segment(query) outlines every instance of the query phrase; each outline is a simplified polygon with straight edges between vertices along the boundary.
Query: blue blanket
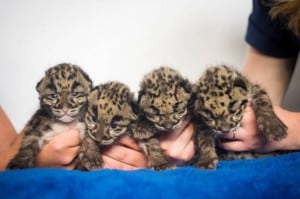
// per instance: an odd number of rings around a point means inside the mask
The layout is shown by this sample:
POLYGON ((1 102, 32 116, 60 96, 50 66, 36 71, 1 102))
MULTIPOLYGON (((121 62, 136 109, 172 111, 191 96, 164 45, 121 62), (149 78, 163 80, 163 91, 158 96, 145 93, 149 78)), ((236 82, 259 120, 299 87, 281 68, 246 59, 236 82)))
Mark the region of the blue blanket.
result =
POLYGON ((300 198, 300 152, 296 152, 280 156, 250 160, 221 161, 216 170, 202 170, 187 166, 179 168, 162 171, 156 171, 145 169, 130 171, 113 170, 105 169, 98 171, 89 172, 75 171, 69 171, 61 169, 33 169, 17 170, 0 172, 0 198, 4 199, 9 198, 40 198, 44 199, 49 198, 70 198, 74 199, 79 198, 140 198, 168 198, 172 199, 183 198, 207 198, 219 199, 230 198, 246 199, 273 198, 300 198))

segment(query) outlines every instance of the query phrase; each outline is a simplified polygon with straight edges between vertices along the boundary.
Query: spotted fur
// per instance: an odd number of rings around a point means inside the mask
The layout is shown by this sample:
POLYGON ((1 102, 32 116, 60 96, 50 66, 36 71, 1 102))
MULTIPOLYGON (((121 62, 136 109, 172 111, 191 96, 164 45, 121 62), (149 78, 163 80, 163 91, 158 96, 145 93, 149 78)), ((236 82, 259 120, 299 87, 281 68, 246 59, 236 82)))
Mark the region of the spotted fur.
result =
POLYGON ((213 66, 208 68, 194 85, 193 90, 196 99, 195 100, 193 108, 193 112, 197 122, 195 122, 197 126, 198 136, 201 136, 201 142, 205 142, 206 144, 198 146, 199 150, 199 158, 195 164, 200 167, 215 168, 218 159, 215 151, 214 138, 226 133, 235 131, 240 125, 245 108, 248 104, 252 106, 256 114, 258 130, 269 140, 280 140, 287 135, 286 131, 287 127, 283 123, 276 115, 273 110, 272 104, 267 92, 258 85, 250 82, 240 73, 238 71, 221 64, 220 66, 213 66), (204 153, 209 154, 208 156, 202 154, 204 153))
POLYGON ((87 133, 86 137, 82 141, 82 146, 79 155, 80 163, 79 161, 78 169, 87 170, 94 170, 102 168, 103 164, 103 161, 100 154, 103 147, 113 145, 116 140, 129 131, 131 123, 132 123, 137 119, 137 115, 133 111, 132 105, 134 104, 134 97, 130 90, 125 84, 116 81, 112 81, 97 86, 93 89, 88 98, 88 109, 85 118, 87 133))
POLYGON ((136 130, 133 135, 140 143, 148 158, 149 167, 156 169, 164 169, 172 166, 164 157, 159 146, 158 137, 171 131, 179 127, 184 118, 189 114, 188 106, 191 95, 191 85, 187 79, 183 78, 179 72, 169 67, 161 67, 154 70, 145 75, 141 83, 138 100, 139 120, 136 130))
POLYGON ((87 96, 92 87, 92 82, 86 73, 78 66, 72 64, 64 63, 52 67, 47 70, 44 77, 40 80, 36 86, 36 89, 39 94, 40 107, 32 117, 26 126, 24 134, 19 151, 13 159, 9 163, 7 167, 8 169, 36 167, 36 157, 43 145, 47 142, 55 135, 71 128, 77 128, 81 133, 82 138, 83 136, 85 127, 82 121, 87 105, 87 96))

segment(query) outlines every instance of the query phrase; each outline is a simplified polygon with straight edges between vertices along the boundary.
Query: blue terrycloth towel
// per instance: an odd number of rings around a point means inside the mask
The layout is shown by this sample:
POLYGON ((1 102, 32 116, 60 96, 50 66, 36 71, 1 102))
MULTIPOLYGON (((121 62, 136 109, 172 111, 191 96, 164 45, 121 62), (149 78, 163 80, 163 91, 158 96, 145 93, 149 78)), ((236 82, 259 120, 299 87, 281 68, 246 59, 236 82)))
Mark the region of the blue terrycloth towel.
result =
POLYGON ((89 172, 75 171, 69 171, 61 169, 29 169, 0 172, 0 199, 13 198, 17 198, 42 199, 53 198, 57 199, 62 198, 79 199, 86 198, 90 199, 97 198, 119 198, 123 199, 136 198, 164 198, 169 199, 186 198, 191 199, 195 198, 216 199, 233 198, 240 199, 260 199, 291 198, 300 199, 300 152, 295 152, 289 154, 273 157, 249 160, 221 161, 216 170, 202 170, 191 167, 184 167, 162 171, 156 171, 145 169, 130 171, 113 170, 105 169, 98 171, 89 172))

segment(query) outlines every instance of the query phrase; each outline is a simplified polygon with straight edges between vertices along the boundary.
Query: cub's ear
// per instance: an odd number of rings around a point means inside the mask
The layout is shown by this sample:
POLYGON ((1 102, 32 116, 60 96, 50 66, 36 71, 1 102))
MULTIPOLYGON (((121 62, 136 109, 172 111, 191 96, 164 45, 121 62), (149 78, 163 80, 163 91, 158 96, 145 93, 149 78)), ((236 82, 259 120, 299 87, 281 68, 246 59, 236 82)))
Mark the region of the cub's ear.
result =
POLYGON ((41 92, 45 86, 45 78, 42 78, 36 85, 36 89, 40 94, 41 92))
POLYGON ((94 86, 88 95, 88 101, 93 101, 97 99, 99 95, 99 90, 102 89, 98 86, 95 86, 95 88, 94 86))
POLYGON ((188 105, 187 106, 189 110, 193 110, 194 109, 194 105, 196 100, 196 94, 195 93, 191 93, 191 95, 188 101, 188 105))
POLYGON ((129 88, 125 87, 127 88, 123 88, 122 91, 118 90, 121 92, 121 96, 120 96, 122 100, 122 101, 126 102, 130 102, 129 103, 133 100, 133 93, 130 92, 129 88))
POLYGON ((236 87, 240 87, 245 90, 247 90, 248 89, 246 83, 245 79, 244 78, 236 77, 238 78, 234 79, 234 81, 233 85, 236 87))
POLYGON ((191 93, 192 91, 192 85, 188 79, 183 79, 183 80, 179 82, 181 83, 179 83, 182 88, 188 93, 191 93))
POLYGON ((137 105, 140 104, 142 96, 146 93, 142 90, 141 90, 138 92, 137 105))
POLYGON ((78 71, 77 71, 79 79, 83 82, 86 82, 87 84, 88 85, 84 85, 88 88, 86 89, 92 90, 93 86, 93 83, 88 74, 80 68, 78 66, 78 71))

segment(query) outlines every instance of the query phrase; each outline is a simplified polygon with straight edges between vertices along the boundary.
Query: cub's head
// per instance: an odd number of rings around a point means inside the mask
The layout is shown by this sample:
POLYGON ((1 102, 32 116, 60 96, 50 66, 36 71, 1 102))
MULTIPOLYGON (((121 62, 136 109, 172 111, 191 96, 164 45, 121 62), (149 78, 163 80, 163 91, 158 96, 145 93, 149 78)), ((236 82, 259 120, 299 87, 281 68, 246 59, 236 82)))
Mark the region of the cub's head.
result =
POLYGON ((71 64, 63 63, 50 68, 46 72, 44 77, 37 83, 36 88, 39 94, 41 108, 46 110, 57 120, 64 123, 68 123, 78 119, 82 117, 85 109, 87 105, 87 95, 91 90, 92 86, 92 82, 86 73, 78 66, 71 64))
POLYGON ((201 119, 204 122, 210 127, 217 133, 222 133, 231 131, 238 127, 243 115, 243 111, 246 106, 248 102, 247 95, 248 90, 247 89, 246 80, 236 71, 227 67, 222 65, 222 66, 211 67, 206 70, 200 78, 193 86, 193 91, 195 98, 193 109, 193 111, 197 118, 201 119))
POLYGON ((104 145, 109 145, 113 143, 117 138, 126 133, 128 128, 131 123, 137 119, 137 115, 133 112, 132 107, 134 100, 133 95, 125 84, 116 81, 112 81, 107 83, 96 86, 89 95, 88 100, 89 101, 88 110, 85 117, 85 121, 87 128, 88 133, 91 138, 96 141, 104 145))
POLYGON ((138 100, 138 106, 141 113, 149 121, 154 124, 157 129, 163 131, 171 130, 177 128, 188 113, 188 108, 189 102, 191 95, 191 85, 188 80, 184 78, 175 70, 171 68, 167 67, 160 67, 145 75, 141 83, 138 100))

